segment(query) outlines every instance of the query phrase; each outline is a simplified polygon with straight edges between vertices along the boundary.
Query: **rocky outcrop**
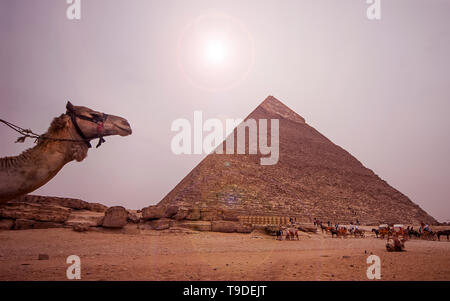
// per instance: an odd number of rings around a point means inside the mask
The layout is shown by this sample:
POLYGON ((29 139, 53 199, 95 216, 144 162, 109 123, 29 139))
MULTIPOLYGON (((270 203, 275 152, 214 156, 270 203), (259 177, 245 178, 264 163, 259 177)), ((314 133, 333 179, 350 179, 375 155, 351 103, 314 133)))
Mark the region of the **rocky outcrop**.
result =
POLYGON ((80 226, 81 227, 96 227, 101 226, 103 222, 104 212, 107 207, 101 204, 95 203, 90 203, 76 199, 28 195, 15 199, 5 204, 0 205, 0 219, 5 221, 0 223, 2 228, 18 230, 39 229, 80 226))
POLYGON ((77 225, 82 226, 93 227, 97 227, 102 225, 105 214, 101 212, 84 210, 79 210, 77 211, 72 211, 69 217, 64 223, 65 225, 73 227, 73 226, 77 225))
POLYGON ((193 208, 189 210, 187 215, 185 219, 194 221, 202 219, 201 218, 201 213, 200 209, 196 208, 193 208))
POLYGON ((207 221, 192 221, 184 220, 175 223, 172 225, 176 226, 193 230, 198 231, 211 231, 211 222, 207 221))
POLYGON ((17 219, 23 219, 39 221, 48 222, 64 223, 68 218, 71 212, 71 209, 64 207, 48 204, 42 204, 22 203, 10 202, 5 205, 0 206, 0 217, 4 218, 17 219))
POLYGON ((128 212, 124 207, 120 206, 109 207, 108 209, 105 213, 105 215, 103 221, 102 226, 108 228, 120 228, 124 227, 127 223, 128 216, 128 212))
POLYGON ((90 227, 88 225, 82 224, 76 224, 72 226, 72 229, 77 232, 84 232, 88 231, 90 227))
POLYGON ((9 203, 25 203, 34 204, 51 205, 64 207, 77 210, 85 210, 99 212, 105 212, 108 207, 104 205, 97 203, 90 203, 79 199, 65 198, 45 196, 31 195, 27 195, 20 197, 10 201, 9 203))
POLYGON ((170 218, 174 217, 177 213, 179 208, 177 207, 179 206, 169 206, 165 209, 164 213, 164 217, 166 218, 170 218))
POLYGON ((98 203, 88 203, 85 209, 90 211, 101 212, 103 213, 104 212, 108 209, 108 207, 102 204, 98 203))
POLYGON ((177 213, 173 218, 173 219, 178 221, 186 219, 189 213, 189 209, 185 208, 179 208, 177 213))
POLYGON ((39 229, 59 228, 63 228, 63 224, 54 222, 42 221, 31 220, 25 219, 16 219, 14 223, 14 230, 18 230, 39 229))
POLYGON ((218 219, 218 211, 214 209, 201 209, 200 212, 200 219, 206 221, 212 221, 218 219))
POLYGON ((172 220, 171 219, 163 218, 162 219, 152 220, 145 222, 144 226, 140 228, 142 229, 142 228, 146 229, 161 230, 169 229, 170 228, 172 224, 172 220))

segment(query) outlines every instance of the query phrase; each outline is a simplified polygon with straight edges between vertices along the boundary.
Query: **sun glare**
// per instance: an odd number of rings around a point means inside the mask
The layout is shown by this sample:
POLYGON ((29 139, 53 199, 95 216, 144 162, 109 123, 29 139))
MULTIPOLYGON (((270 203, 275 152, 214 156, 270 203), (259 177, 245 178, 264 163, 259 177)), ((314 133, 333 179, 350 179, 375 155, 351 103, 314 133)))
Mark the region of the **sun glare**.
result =
POLYGON ((225 59, 227 54, 227 50, 226 47, 222 41, 218 40, 211 40, 206 43, 205 51, 205 55, 208 62, 216 64, 223 63, 225 59))

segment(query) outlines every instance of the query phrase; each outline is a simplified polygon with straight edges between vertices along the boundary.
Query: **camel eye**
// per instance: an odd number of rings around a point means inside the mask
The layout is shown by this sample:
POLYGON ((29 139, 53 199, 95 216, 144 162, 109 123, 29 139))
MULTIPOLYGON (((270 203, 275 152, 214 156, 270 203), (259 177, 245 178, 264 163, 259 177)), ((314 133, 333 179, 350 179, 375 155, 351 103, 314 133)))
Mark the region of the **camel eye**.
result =
POLYGON ((102 116, 98 113, 91 113, 91 115, 93 118, 97 118, 102 116))
POLYGON ((92 118, 91 114, 87 113, 82 113, 78 115, 86 118, 92 118))

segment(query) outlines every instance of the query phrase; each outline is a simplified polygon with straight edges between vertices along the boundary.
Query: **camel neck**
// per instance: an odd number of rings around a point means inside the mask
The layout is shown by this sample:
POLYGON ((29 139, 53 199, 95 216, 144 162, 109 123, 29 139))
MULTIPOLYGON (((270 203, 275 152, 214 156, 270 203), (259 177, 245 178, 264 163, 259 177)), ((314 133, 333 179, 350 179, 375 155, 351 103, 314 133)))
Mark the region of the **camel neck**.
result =
MULTIPOLYGON (((81 161, 86 157, 87 151, 87 147, 84 143, 46 140, 40 142, 34 147, 24 152, 20 156, 0 158, 0 178, 6 179, 0 183, 0 201, 11 199, 17 196, 29 193, 44 185, 58 173, 64 165, 73 160, 81 161)), ((61 138, 76 138, 70 130, 65 130, 54 134, 48 133, 48 137, 61 138)))

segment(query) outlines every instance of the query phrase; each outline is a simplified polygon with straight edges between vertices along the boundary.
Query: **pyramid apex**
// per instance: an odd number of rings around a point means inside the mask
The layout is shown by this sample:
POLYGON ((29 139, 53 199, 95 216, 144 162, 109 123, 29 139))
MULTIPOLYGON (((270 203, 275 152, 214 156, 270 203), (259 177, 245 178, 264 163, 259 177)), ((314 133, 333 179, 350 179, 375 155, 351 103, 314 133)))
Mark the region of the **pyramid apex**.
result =
POLYGON ((306 123, 305 119, 287 106, 279 100, 270 94, 260 105, 259 107, 271 113, 273 113, 279 115, 284 118, 289 119, 296 122, 302 123, 306 123))
POLYGON ((276 103, 280 103, 282 102, 275 97, 271 95, 267 96, 266 99, 262 102, 264 103, 271 102, 276 103))

